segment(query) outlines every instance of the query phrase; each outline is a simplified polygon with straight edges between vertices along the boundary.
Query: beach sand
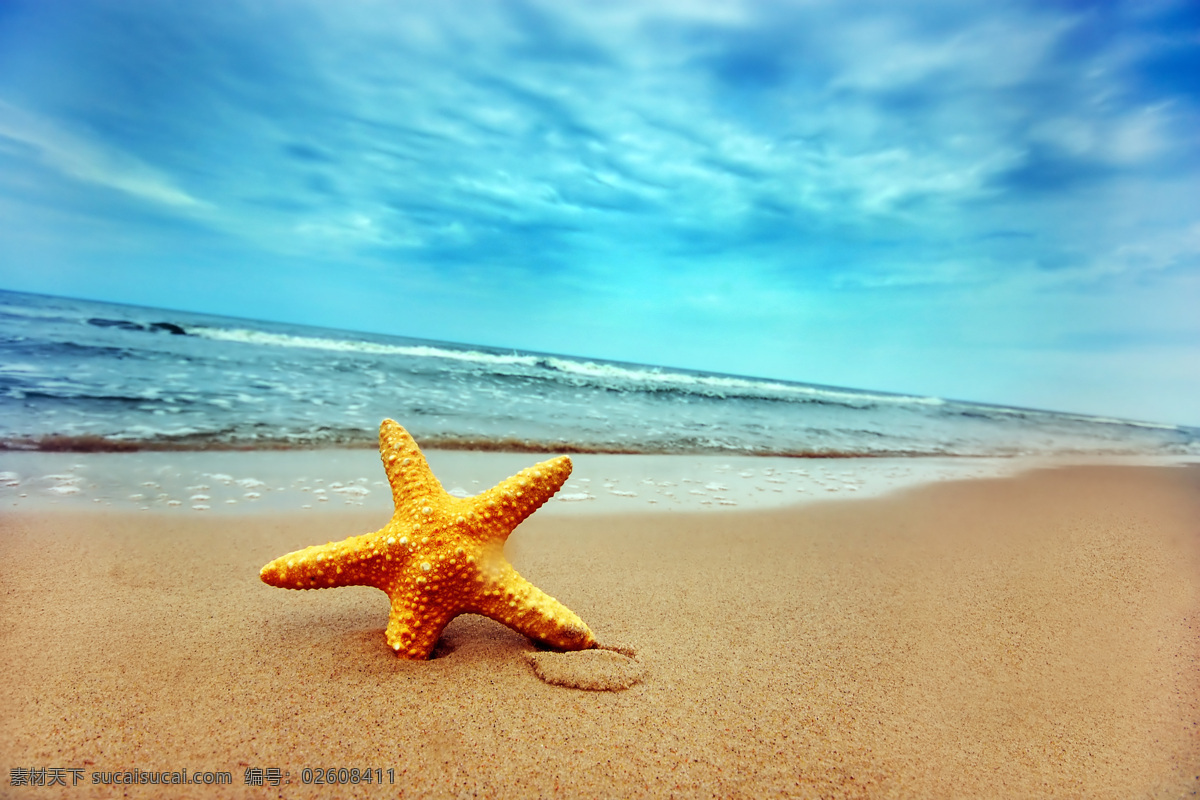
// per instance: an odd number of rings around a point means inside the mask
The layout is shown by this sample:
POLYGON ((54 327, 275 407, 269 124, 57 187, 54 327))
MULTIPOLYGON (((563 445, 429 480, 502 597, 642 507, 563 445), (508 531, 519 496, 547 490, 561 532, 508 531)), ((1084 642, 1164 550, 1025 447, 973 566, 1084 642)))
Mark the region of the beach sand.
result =
POLYGON ((376 511, 194 515, 120 511, 18 510, 0 513, 0 723, 0 796, 9 797, 762 797, 1182 797, 1200 790, 1200 468, 1073 467, 920 487, 877 498, 830 501, 773 510, 638 514, 536 514, 513 534, 507 551, 519 571, 583 616, 604 643, 632 648, 644 680, 623 691, 585 691, 546 684, 531 669, 529 641, 490 620, 467 615, 452 622, 431 662, 398 661, 383 643, 387 597, 367 587, 296 593, 266 586, 257 579, 262 564, 290 550, 376 529, 387 520, 376 511), (230 772, 229 786, 92 786, 92 774, 130 770, 230 772), (78 768, 78 787, 13 787, 13 769, 78 768), (385 784, 304 786, 304 769, 367 768, 385 784), (291 783, 277 787, 245 786, 246 769, 281 769, 291 783))

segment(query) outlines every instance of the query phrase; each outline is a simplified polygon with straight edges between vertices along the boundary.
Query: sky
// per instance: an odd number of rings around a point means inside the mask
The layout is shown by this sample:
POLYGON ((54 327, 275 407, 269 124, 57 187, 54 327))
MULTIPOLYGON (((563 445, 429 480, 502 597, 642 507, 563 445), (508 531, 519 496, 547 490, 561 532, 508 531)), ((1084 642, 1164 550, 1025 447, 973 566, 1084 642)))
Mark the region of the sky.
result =
POLYGON ((1200 6, 1191 0, 977 2, 606 0, 601 2, 326 0, 0 0, 0 288, 536 351, 1200 426, 1200 6))

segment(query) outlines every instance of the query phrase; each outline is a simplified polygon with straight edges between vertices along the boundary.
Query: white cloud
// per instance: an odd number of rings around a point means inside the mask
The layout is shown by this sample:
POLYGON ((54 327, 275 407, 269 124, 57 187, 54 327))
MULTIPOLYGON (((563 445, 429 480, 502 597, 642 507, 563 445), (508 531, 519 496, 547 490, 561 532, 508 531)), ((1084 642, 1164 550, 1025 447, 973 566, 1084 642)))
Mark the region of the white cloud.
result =
POLYGON ((182 208, 198 208, 206 205, 174 185, 168 177, 131 155, 99 144, 68 132, 44 118, 0 100, 0 136, 32 147, 45 165, 72 179, 103 186, 159 204, 182 208))

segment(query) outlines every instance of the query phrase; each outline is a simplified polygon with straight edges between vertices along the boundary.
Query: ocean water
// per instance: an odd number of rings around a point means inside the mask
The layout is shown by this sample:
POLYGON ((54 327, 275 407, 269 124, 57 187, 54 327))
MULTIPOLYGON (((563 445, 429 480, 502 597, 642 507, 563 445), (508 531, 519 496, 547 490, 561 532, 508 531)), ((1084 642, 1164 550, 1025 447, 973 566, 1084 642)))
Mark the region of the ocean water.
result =
POLYGON ((424 447, 590 453, 649 453, 851 457, 870 456, 1185 455, 1200 454, 1200 429, 858 390, 336 330, 0 291, 0 447, 11 450, 264 449, 375 445, 379 421, 389 416, 404 424, 424 447))

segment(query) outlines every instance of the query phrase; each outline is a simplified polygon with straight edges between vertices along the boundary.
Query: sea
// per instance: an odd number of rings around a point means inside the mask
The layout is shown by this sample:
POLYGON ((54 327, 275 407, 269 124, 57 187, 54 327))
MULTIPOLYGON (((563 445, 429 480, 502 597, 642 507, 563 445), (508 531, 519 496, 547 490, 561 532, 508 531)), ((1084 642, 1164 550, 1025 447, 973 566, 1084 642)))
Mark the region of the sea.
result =
POLYGON ((0 291, 0 449, 53 451, 248 450, 376 447, 379 421, 391 417, 407 427, 422 446, 430 449, 590 453, 707 454, 825 458, 849 457, 1091 455, 1200 455, 1200 429, 1188 427, 690 370, 29 294, 0 291))

